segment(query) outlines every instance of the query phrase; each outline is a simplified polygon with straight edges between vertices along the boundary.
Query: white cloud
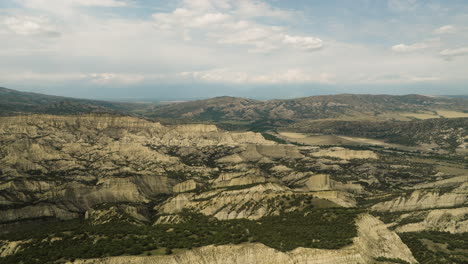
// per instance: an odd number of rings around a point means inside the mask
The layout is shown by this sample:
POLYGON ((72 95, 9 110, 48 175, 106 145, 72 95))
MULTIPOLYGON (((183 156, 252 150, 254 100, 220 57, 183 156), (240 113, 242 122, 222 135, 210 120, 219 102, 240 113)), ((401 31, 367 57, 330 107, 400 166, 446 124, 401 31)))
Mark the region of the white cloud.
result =
POLYGON ((408 44, 400 44, 392 46, 391 49, 395 52, 402 53, 406 53, 418 51, 430 48, 438 47, 440 44, 440 39, 436 38, 434 39, 429 39, 422 42, 406 45, 408 44))
POLYGON ((400 52, 403 53, 407 52, 411 52, 427 48, 429 46, 424 43, 417 43, 408 45, 404 44, 400 44, 392 46, 392 50, 396 52, 400 52))
POLYGON ((293 13, 289 11, 283 10, 277 8, 273 8, 273 7, 264 2, 252 0, 238 0, 238 9, 234 12, 242 17, 270 17, 286 19, 293 17, 293 13))
MULTIPOLYGON (((53 14, 60 17, 69 19, 70 18, 81 14, 75 9, 79 8, 100 7, 104 7, 108 8, 113 7, 124 7, 130 5, 124 0, 13 0, 25 8, 43 11, 53 14)), ((82 16, 85 13, 81 13, 82 16)))
POLYGON ((456 31, 456 27, 452 25, 447 25, 440 27, 434 30, 433 33, 436 34, 448 34, 455 33, 456 31))
POLYGON ((127 3, 125 1, 117 0, 15 0, 20 4, 28 8, 40 9, 44 9, 53 8, 53 6, 85 6, 91 7, 89 6, 104 7, 120 7, 127 6, 127 3))
MULTIPOLYGON (((396 56, 386 48, 366 42, 360 43, 347 43, 334 40, 332 34, 319 38, 294 27, 295 23, 284 23, 284 17, 274 8, 259 1, 248 1, 247 8, 241 6, 243 1, 225 0, 187 0, 169 11, 159 11, 149 18, 131 18, 109 10, 91 10, 78 8, 97 4, 112 6, 114 2, 129 3, 133 1, 84 1, 76 2, 57 0, 22 0, 31 6, 38 4, 36 9, 5 10, 6 17, 0 17, 0 56, 5 67, 0 69, 0 79, 10 84, 21 83, 33 86, 37 84, 68 87, 63 82, 92 85, 122 86, 183 83, 286 84, 321 83, 345 85, 368 84, 398 84, 447 81, 466 81, 466 60, 443 61, 440 57, 448 59, 468 53, 467 48, 441 50, 447 47, 456 47, 466 39, 461 33, 442 40, 423 40, 416 43, 403 42, 390 48, 397 53, 404 53, 404 56, 396 56), (63 32, 59 38, 42 38, 53 32, 63 32), (263 11, 257 13, 249 11, 254 9, 263 11), (5 23, 5 18, 15 18, 5 23)), ((432 31, 436 26, 426 25, 411 35, 397 36, 403 39, 410 39, 432 31)), ((387 30, 378 29, 388 34, 387 30)))
POLYGON ((231 17, 230 16, 225 14, 219 13, 208 13, 201 16, 194 18, 192 22, 192 26, 197 27, 202 27, 208 25, 210 25, 223 22, 229 19, 231 17))
POLYGON ((283 41, 284 43, 293 45, 293 46, 305 51, 311 51, 322 48, 323 46, 323 42, 321 39, 312 37, 307 37, 295 36, 285 35, 283 41))
POLYGON ((184 72, 179 74, 182 78, 189 78, 205 82, 216 83, 226 83, 249 84, 268 84, 291 83, 328 83, 332 81, 333 77, 331 74, 325 73, 315 73, 306 71, 302 69, 288 69, 271 73, 255 74, 222 68, 218 69, 215 69, 204 71, 184 72))
POLYGON ((289 16, 289 12, 273 8, 264 2, 248 0, 235 1, 231 0, 222 1, 204 0, 197 0, 195 1, 185 1, 177 8, 173 12, 156 13, 152 16, 158 29, 177 33, 184 40, 193 40, 192 35, 196 35, 219 44, 238 45, 246 47, 249 52, 256 53, 267 53, 285 47, 292 47, 304 51, 310 51, 318 49, 322 47, 322 40, 316 37, 304 36, 296 36, 289 34, 285 28, 259 23, 251 18, 262 17, 285 18, 289 16))
POLYGON ((85 76, 91 81, 91 82, 99 84, 112 84, 116 83, 121 84, 134 84, 139 83, 145 80, 145 76, 140 74, 131 74, 111 73, 92 73, 85 76))
POLYGON ((182 2, 182 6, 184 6, 191 10, 196 10, 200 12, 204 12, 213 10, 218 9, 227 9, 231 8, 231 4, 232 0, 185 0, 182 2))
POLYGON ((8 29, 17 34, 26 36, 33 35, 41 35, 55 37, 60 35, 59 31, 56 28, 46 17, 41 16, 37 17, 29 16, 11 16, 4 19, 3 23, 8 29))
POLYGON ((111 7, 120 7, 127 6, 127 3, 123 1, 115 0, 68 0, 68 3, 69 1, 71 5, 80 6, 92 6, 111 7))
POLYGON ((461 47, 463 48, 449 49, 445 49, 440 52, 440 55, 448 59, 459 56, 463 56, 468 55, 468 47, 461 47))
POLYGON ((271 27, 265 27, 253 24, 246 28, 240 28, 242 29, 213 33, 211 36, 215 37, 218 41, 218 43, 225 44, 235 44, 240 45, 255 46, 249 49, 249 52, 255 52, 264 53, 272 51, 279 48, 281 37, 281 32, 277 32, 279 30, 271 27))
POLYGON ((40 82, 52 82, 69 81, 73 81, 80 80, 87 77, 86 75, 79 73, 44 73, 29 71, 19 72, 0 72, 0 78, 4 81, 20 81, 25 82, 23 81, 40 82))

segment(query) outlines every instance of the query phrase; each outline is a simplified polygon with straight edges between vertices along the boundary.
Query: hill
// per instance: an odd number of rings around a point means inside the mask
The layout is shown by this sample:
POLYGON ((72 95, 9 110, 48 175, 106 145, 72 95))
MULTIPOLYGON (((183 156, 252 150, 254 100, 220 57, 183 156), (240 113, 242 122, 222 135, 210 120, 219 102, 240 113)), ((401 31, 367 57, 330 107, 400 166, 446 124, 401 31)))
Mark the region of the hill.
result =
POLYGON ((149 116, 162 120, 174 119, 174 118, 197 121, 212 121, 216 122, 235 121, 255 122, 275 125, 294 122, 302 120, 335 119, 344 120, 390 120, 394 119, 401 120, 410 120, 416 115, 424 115, 438 117, 438 110, 450 110, 463 117, 468 109, 468 100, 459 98, 443 98, 414 95, 393 96, 389 95, 366 95, 341 94, 335 95, 314 96, 294 99, 261 101, 234 97, 219 97, 211 99, 157 106, 149 116))
POLYGON ((114 113, 127 114, 138 109, 146 106, 147 105, 138 104, 122 103, 101 101, 95 100, 79 99, 66 97, 47 95, 37 93, 23 92, 0 87, 0 115, 30 114, 34 113, 49 114, 56 114, 60 115, 71 114, 96 113, 114 113))

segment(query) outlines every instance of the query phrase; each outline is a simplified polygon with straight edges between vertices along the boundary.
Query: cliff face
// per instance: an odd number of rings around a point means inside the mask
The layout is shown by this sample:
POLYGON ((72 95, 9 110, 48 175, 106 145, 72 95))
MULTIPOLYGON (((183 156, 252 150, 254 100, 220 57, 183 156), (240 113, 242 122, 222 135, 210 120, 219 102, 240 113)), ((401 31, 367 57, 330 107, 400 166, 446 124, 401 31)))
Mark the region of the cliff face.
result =
POLYGON ((94 263, 115 264, 147 263, 156 264, 162 263, 183 264, 209 264, 228 263, 251 264, 354 264, 375 263, 375 259, 379 257, 384 257, 403 260, 412 263, 417 263, 408 248, 394 232, 388 230, 384 224, 375 217, 365 214, 358 217, 357 221, 358 231, 358 236, 354 240, 354 244, 345 248, 337 250, 331 250, 304 248, 298 248, 289 252, 282 252, 257 243, 251 244, 247 243, 238 245, 208 246, 186 251, 179 254, 167 256, 131 257, 115 257, 99 259, 82 260, 78 260, 73 263, 94 264, 94 263))
POLYGON ((357 221, 358 231, 358 237, 354 239, 354 243, 358 250, 369 262, 376 258, 381 257, 392 259, 400 259, 412 263, 417 262, 413 256, 409 248, 405 245, 397 234, 387 229, 384 223, 370 215, 364 214, 359 217, 357 221))
MULTIPOLYGON (((429 184, 419 185, 425 187, 427 186, 436 187, 440 184, 459 184, 459 187, 454 188, 448 192, 444 193, 436 189, 421 189, 413 191, 409 196, 400 196, 389 201, 379 203, 373 206, 372 209, 378 211, 388 211, 392 212, 399 211, 407 211, 429 209, 450 207, 465 206, 468 202, 468 182, 461 183, 458 181, 454 182, 453 180, 446 180, 444 181, 429 184)), ((457 180, 467 178, 464 176, 462 177, 457 177, 457 180)))
POLYGON ((2 117, 0 123, 0 217, 0 222, 46 217, 54 217, 62 219, 77 218, 96 205, 108 203, 135 203, 148 204, 156 195, 192 190, 199 185, 189 182, 181 183, 188 175, 195 174, 199 177, 211 177, 214 170, 209 167, 192 166, 184 163, 179 156, 172 153, 172 149, 186 149, 185 152, 192 152, 202 148, 214 146, 218 149, 231 149, 241 145, 251 143, 268 145, 273 143, 254 133, 233 133, 221 132, 213 125, 189 125, 166 127, 159 124, 131 117, 101 116, 55 116, 33 115, 32 116, 2 117))
MULTIPOLYGON (((458 233, 463 233, 468 232, 468 207, 463 208, 447 209, 440 209, 429 211, 423 220, 419 222, 406 224, 406 225, 399 226, 396 230, 398 232, 410 232, 431 231, 448 232, 453 234, 458 233)), ((410 215, 406 217, 411 217, 411 213, 410 215)))
MULTIPOLYGON (((298 161, 305 166, 314 166, 315 157, 308 152, 317 150, 312 148, 283 145, 264 139, 261 134, 250 132, 225 132, 212 125, 189 125, 167 126, 137 118, 102 115, 65 116, 31 115, 30 116, 2 117, 0 122, 0 222, 9 222, 46 217, 69 219, 81 217, 102 205, 123 204, 145 205, 149 214, 178 214, 184 209, 190 209, 221 219, 233 219, 240 218, 257 219, 266 215, 277 215, 284 209, 286 198, 298 192, 314 198, 314 204, 351 207, 356 205, 353 196, 345 186, 353 186, 335 182, 326 174, 308 172, 314 169, 295 168, 298 161)), ((360 152, 339 148, 323 152, 339 154, 340 158, 378 158, 373 152, 360 152)), ((298 205, 288 210, 300 209, 305 205, 298 205)), ((164 219, 178 219, 172 216, 164 219)), ((320 168, 329 168, 322 164, 320 168)))
POLYGON ((94 264, 100 263, 107 264, 177 264, 217 264, 221 263, 244 264, 314 264, 359 264, 366 263, 363 258, 352 249, 336 250, 330 250, 308 249, 302 248, 286 253, 278 251, 260 244, 245 244, 241 245, 208 246, 188 251, 177 255, 171 256, 137 257, 118 257, 101 259, 83 260, 77 260, 73 263, 94 264))

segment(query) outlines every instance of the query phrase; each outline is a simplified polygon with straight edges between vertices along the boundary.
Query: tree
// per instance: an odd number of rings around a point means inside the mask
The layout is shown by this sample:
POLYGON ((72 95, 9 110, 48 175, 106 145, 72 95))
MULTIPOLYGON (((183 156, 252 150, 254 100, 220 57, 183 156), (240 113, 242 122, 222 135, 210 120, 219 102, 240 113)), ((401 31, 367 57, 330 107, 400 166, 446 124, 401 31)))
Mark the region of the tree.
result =
POLYGON ((165 252, 166 255, 171 255, 173 252, 171 248, 170 247, 166 247, 165 252))

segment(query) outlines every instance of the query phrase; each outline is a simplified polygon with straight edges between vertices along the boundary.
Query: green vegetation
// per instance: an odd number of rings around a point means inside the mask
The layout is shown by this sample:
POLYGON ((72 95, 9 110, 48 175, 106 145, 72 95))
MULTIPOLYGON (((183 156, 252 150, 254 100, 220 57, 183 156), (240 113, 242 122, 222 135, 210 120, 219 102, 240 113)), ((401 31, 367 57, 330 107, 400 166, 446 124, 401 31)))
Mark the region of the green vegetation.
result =
POLYGON ((265 133, 261 133, 263 137, 267 140, 273 141, 278 143, 281 144, 288 144, 288 142, 287 141, 280 138, 271 134, 267 133, 263 132, 265 133))
POLYGON ((436 143, 440 148, 453 151, 462 143, 464 138, 467 134, 468 118, 453 118, 449 119, 443 118, 439 119, 433 119, 409 121, 385 121, 381 122, 369 121, 320 121, 297 123, 291 125, 289 129, 298 132, 329 135, 341 135, 377 139, 392 143, 410 146, 415 146, 424 143, 436 143))
POLYGON ((236 244, 246 242, 259 242, 282 251, 288 251, 298 247, 307 247, 335 249, 351 244, 353 239, 357 234, 354 220, 359 211, 352 209, 336 208, 332 209, 316 209, 303 212, 284 213, 278 216, 265 217, 257 221, 251 221, 243 219, 222 221, 199 214, 192 213, 187 211, 181 214, 184 220, 182 223, 151 226, 130 224, 116 221, 99 225, 94 225, 87 221, 81 220, 48 222, 10 227, 7 233, 0 234, 0 240, 31 240, 22 246, 23 250, 14 255, 1 259, 1 263, 48 263, 60 260, 71 260, 77 258, 92 258, 108 256, 129 255, 137 255, 149 253, 159 248, 165 248, 164 253, 171 254, 174 249, 188 249, 208 245, 236 244))
POLYGON ((122 114, 127 114, 145 112, 151 108, 151 104, 122 103, 93 100, 79 99, 67 97, 55 96, 40 94, 36 93, 22 92, 0 87, 0 115, 35 114, 39 113, 44 114, 65 115, 91 113, 122 114))
POLYGON ((392 258, 383 257, 379 257, 375 259, 377 260, 375 261, 383 262, 387 262, 403 264, 408 264, 410 263, 404 260, 392 258))
POLYGON ((466 238, 466 233, 458 234, 453 234, 442 232, 426 231, 428 232, 410 233, 402 233, 400 236, 405 244, 408 245, 414 256, 420 263, 432 263, 436 264, 441 263, 468 263, 468 241, 466 238))

